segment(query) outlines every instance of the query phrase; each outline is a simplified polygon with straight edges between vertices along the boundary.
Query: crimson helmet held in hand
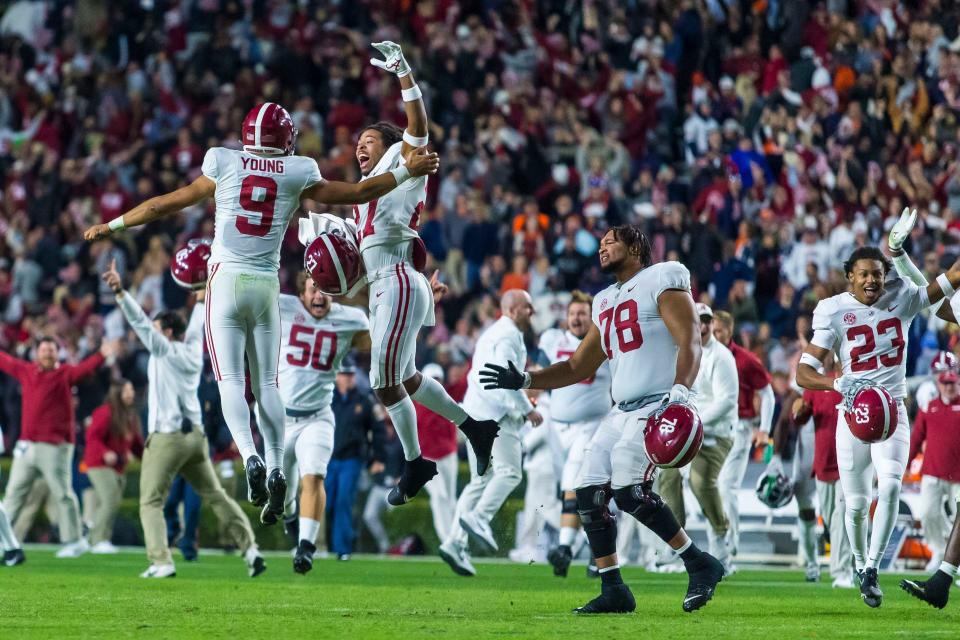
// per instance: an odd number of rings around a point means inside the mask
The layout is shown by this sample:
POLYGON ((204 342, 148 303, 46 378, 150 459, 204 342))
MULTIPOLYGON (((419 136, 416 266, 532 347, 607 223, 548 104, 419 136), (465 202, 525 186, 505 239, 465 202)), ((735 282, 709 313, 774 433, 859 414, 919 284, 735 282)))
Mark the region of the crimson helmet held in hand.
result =
POLYGON ((361 257, 355 245, 337 232, 324 232, 312 241, 307 248, 304 257, 304 267, 320 290, 327 294, 336 296, 345 295, 360 277, 361 257))
POLYGON ((648 417, 644 431, 644 441, 648 457, 657 466, 663 468, 677 468, 685 466, 695 458, 701 447, 704 433, 701 420, 692 406, 683 402, 671 402, 659 408, 648 417))
POLYGON ((241 141, 245 152, 273 155, 291 155, 294 149, 297 132, 290 114, 281 105, 271 102, 266 102, 258 105, 250 110, 243 121, 241 141))
POLYGON ((187 289, 198 290, 206 286, 208 275, 208 261, 211 254, 211 239, 201 239, 199 240, 191 240, 183 247, 174 253, 170 263, 171 276, 178 285, 187 289))
POLYGON ((931 362, 931 370, 935 373, 941 373, 951 371, 957 371, 960 362, 956 356, 952 352, 946 351, 940 351, 931 362))
POLYGON ((844 418, 852 434, 859 440, 865 443, 875 443, 884 441, 892 435, 898 426, 898 408, 895 401, 886 389, 881 386, 871 383, 865 383, 848 398, 843 411, 844 418))

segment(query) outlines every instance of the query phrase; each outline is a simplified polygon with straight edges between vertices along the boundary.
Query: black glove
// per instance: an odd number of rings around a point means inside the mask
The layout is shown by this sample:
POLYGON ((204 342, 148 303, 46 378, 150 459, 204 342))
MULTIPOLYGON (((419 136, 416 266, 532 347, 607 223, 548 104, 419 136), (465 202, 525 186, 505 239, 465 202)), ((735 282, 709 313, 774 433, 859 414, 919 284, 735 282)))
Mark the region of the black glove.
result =
POLYGON ((518 390, 523 388, 525 378, 523 373, 516 368, 513 362, 508 361, 508 367, 506 368, 487 362, 479 373, 479 379, 485 390, 505 389, 518 390))

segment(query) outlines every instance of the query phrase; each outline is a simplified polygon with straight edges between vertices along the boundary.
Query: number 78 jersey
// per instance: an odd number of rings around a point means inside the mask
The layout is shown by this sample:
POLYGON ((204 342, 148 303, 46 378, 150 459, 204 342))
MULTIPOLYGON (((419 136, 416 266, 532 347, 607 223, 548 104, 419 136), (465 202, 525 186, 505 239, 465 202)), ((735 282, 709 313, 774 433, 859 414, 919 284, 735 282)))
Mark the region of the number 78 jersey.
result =
POLYGON ((925 289, 903 279, 893 272, 886 278, 884 294, 871 306, 862 304, 848 291, 820 301, 814 311, 812 326, 814 333, 811 343, 819 347, 836 351, 842 365, 843 374, 870 380, 882 386, 897 400, 906 397, 906 357, 908 329, 915 316, 930 304, 925 289))
POLYGON ((678 347, 660 314, 658 298, 664 291, 674 289, 690 292, 690 278, 688 269, 678 262, 669 261, 645 267, 626 282, 608 287, 594 297, 592 309, 592 320, 599 329, 602 347, 610 363, 612 378, 611 394, 615 402, 629 402, 649 396, 667 394, 675 380, 678 347))
POLYGON ((202 173, 216 183, 215 200, 216 209, 214 238, 209 263, 233 264, 249 271, 276 272, 279 268, 280 247, 290 219, 299 207, 302 192, 322 179, 317 163, 311 158, 300 156, 285 156, 267 157, 225 148, 213 148, 207 151, 202 164, 202 173))

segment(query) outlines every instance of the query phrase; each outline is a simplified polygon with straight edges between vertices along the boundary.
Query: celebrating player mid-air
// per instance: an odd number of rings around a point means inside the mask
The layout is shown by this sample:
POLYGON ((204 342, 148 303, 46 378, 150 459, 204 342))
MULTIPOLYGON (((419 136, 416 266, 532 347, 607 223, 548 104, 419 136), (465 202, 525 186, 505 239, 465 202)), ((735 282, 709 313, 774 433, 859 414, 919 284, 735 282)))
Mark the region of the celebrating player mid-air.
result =
MULTIPOLYGON (((415 369, 416 340, 421 326, 433 324, 433 295, 426 279, 413 265, 421 266, 425 256, 424 245, 417 232, 418 220, 426 199, 426 176, 405 183, 390 194, 354 208, 360 249, 368 283, 371 347, 371 385, 386 409, 402 444, 406 460, 402 476, 387 498, 394 506, 408 503, 437 472, 436 463, 422 458, 418 440, 415 408, 411 398, 457 425, 470 442, 476 456, 478 474, 482 476, 489 465, 491 449, 499 428, 495 420, 478 421, 469 417, 436 380, 422 375, 415 369)), ((363 129, 357 144, 356 155, 364 181, 380 180, 382 175, 402 168, 407 157, 428 144, 427 118, 420 91, 399 46, 391 42, 373 43, 386 60, 373 59, 370 63, 397 75, 400 81, 407 119, 407 128, 404 132, 393 124, 380 122, 363 129)))
MULTIPOLYGON (((506 367, 488 363, 480 375, 486 389, 509 388, 555 389, 574 385, 595 374, 606 359, 610 361, 614 407, 606 416, 587 445, 576 486, 577 509, 602 579, 602 594, 574 612, 586 614, 631 612, 637 607, 631 591, 621 578, 616 550, 617 526, 608 506, 610 499, 670 545, 681 557, 690 576, 683 609, 688 612, 701 608, 711 599, 724 571, 720 561, 695 546, 666 504, 651 488, 657 471, 647 452, 643 433, 648 418, 666 403, 687 403, 699 369, 701 354, 699 323, 691 294, 688 269, 676 262, 651 264, 651 247, 640 228, 626 225, 609 230, 601 240, 599 255, 601 269, 616 276, 617 282, 593 297, 591 325, 572 356, 536 372, 520 372, 511 361, 506 367)), ((661 425, 673 431, 681 425, 661 425)))
POLYGON ((242 124, 242 151, 220 147, 210 149, 203 158, 202 174, 190 184, 171 193, 151 198, 107 224, 94 225, 85 232, 85 240, 96 240, 126 228, 150 223, 214 196, 216 216, 207 292, 207 342, 221 395, 224 418, 244 460, 251 503, 264 507, 260 519, 267 524, 275 524, 282 515, 287 481, 281 469, 283 461, 284 409, 278 388, 278 363, 281 339, 278 301, 280 244, 290 220, 304 198, 331 204, 361 204, 388 194, 399 185, 422 184, 418 178, 437 171, 439 161, 436 155, 421 149, 409 148, 403 164, 396 164, 373 179, 354 184, 323 180, 315 159, 293 155, 297 132, 290 114, 278 104, 267 102, 252 108, 242 124), (244 354, 250 371, 252 391, 259 405, 259 424, 263 434, 266 463, 257 455, 250 427, 250 413, 245 397, 244 354))
MULTIPOLYGON (((893 265, 877 247, 860 247, 854 251, 843 266, 851 290, 819 302, 814 312, 813 326, 814 336, 804 352, 797 370, 797 383, 804 388, 814 390, 835 390, 851 401, 864 385, 881 386, 897 403, 897 427, 887 439, 870 444, 855 438, 841 411, 837 431, 837 455, 841 482, 846 504, 846 526, 854 557, 862 598, 869 607, 880 607, 883 595, 878 583, 877 571, 890 537, 898 512, 899 494, 910 445, 910 430, 903 399, 906 395, 905 360, 908 327, 918 312, 952 294, 960 282, 960 262, 927 286, 919 286, 892 271, 893 265), (835 379, 818 371, 830 350, 836 350, 844 374, 835 379), (868 551, 867 546, 868 514, 871 502, 873 467, 878 477, 878 500, 868 551)), ((903 253, 895 238, 907 237, 900 228, 908 217, 906 211, 891 235, 891 249, 896 257, 903 253)))

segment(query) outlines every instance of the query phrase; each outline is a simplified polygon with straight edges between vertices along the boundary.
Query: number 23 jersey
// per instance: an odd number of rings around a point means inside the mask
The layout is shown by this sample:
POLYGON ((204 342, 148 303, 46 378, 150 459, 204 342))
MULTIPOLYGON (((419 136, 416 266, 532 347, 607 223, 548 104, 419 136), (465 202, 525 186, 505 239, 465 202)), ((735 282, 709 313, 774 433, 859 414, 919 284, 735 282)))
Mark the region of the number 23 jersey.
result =
POLYGON ((322 179, 317 163, 311 158, 300 156, 260 156, 241 151, 218 147, 207 151, 202 164, 202 174, 216 183, 215 200, 215 233, 211 251, 210 264, 220 263, 242 267, 244 271, 278 272, 281 244, 290 219, 299 207, 302 192, 322 179))
POLYGON ((884 294, 871 306, 861 303, 848 291, 820 301, 814 311, 812 326, 814 333, 812 344, 822 348, 835 350, 840 358, 843 374, 870 380, 882 386, 897 400, 906 397, 906 366, 905 361, 909 325, 917 314, 930 304, 925 290, 891 272, 886 278, 884 294))
POLYGON ((320 409, 330 405, 337 371, 342 360, 350 350, 353 338, 356 333, 369 330, 367 315, 356 308, 333 303, 328 314, 321 319, 314 318, 306 309, 299 298, 291 295, 281 294, 279 298, 281 321, 281 349, 279 367, 279 388, 285 407, 300 410, 320 409))
POLYGON ((690 277, 688 269, 678 262, 669 261, 648 266, 623 283, 612 285, 595 296, 592 308, 592 320, 599 329, 602 347, 609 361, 612 375, 612 397, 615 402, 629 402, 649 396, 667 394, 675 380, 678 347, 660 315, 658 298, 664 291, 674 289, 690 292, 690 277))

